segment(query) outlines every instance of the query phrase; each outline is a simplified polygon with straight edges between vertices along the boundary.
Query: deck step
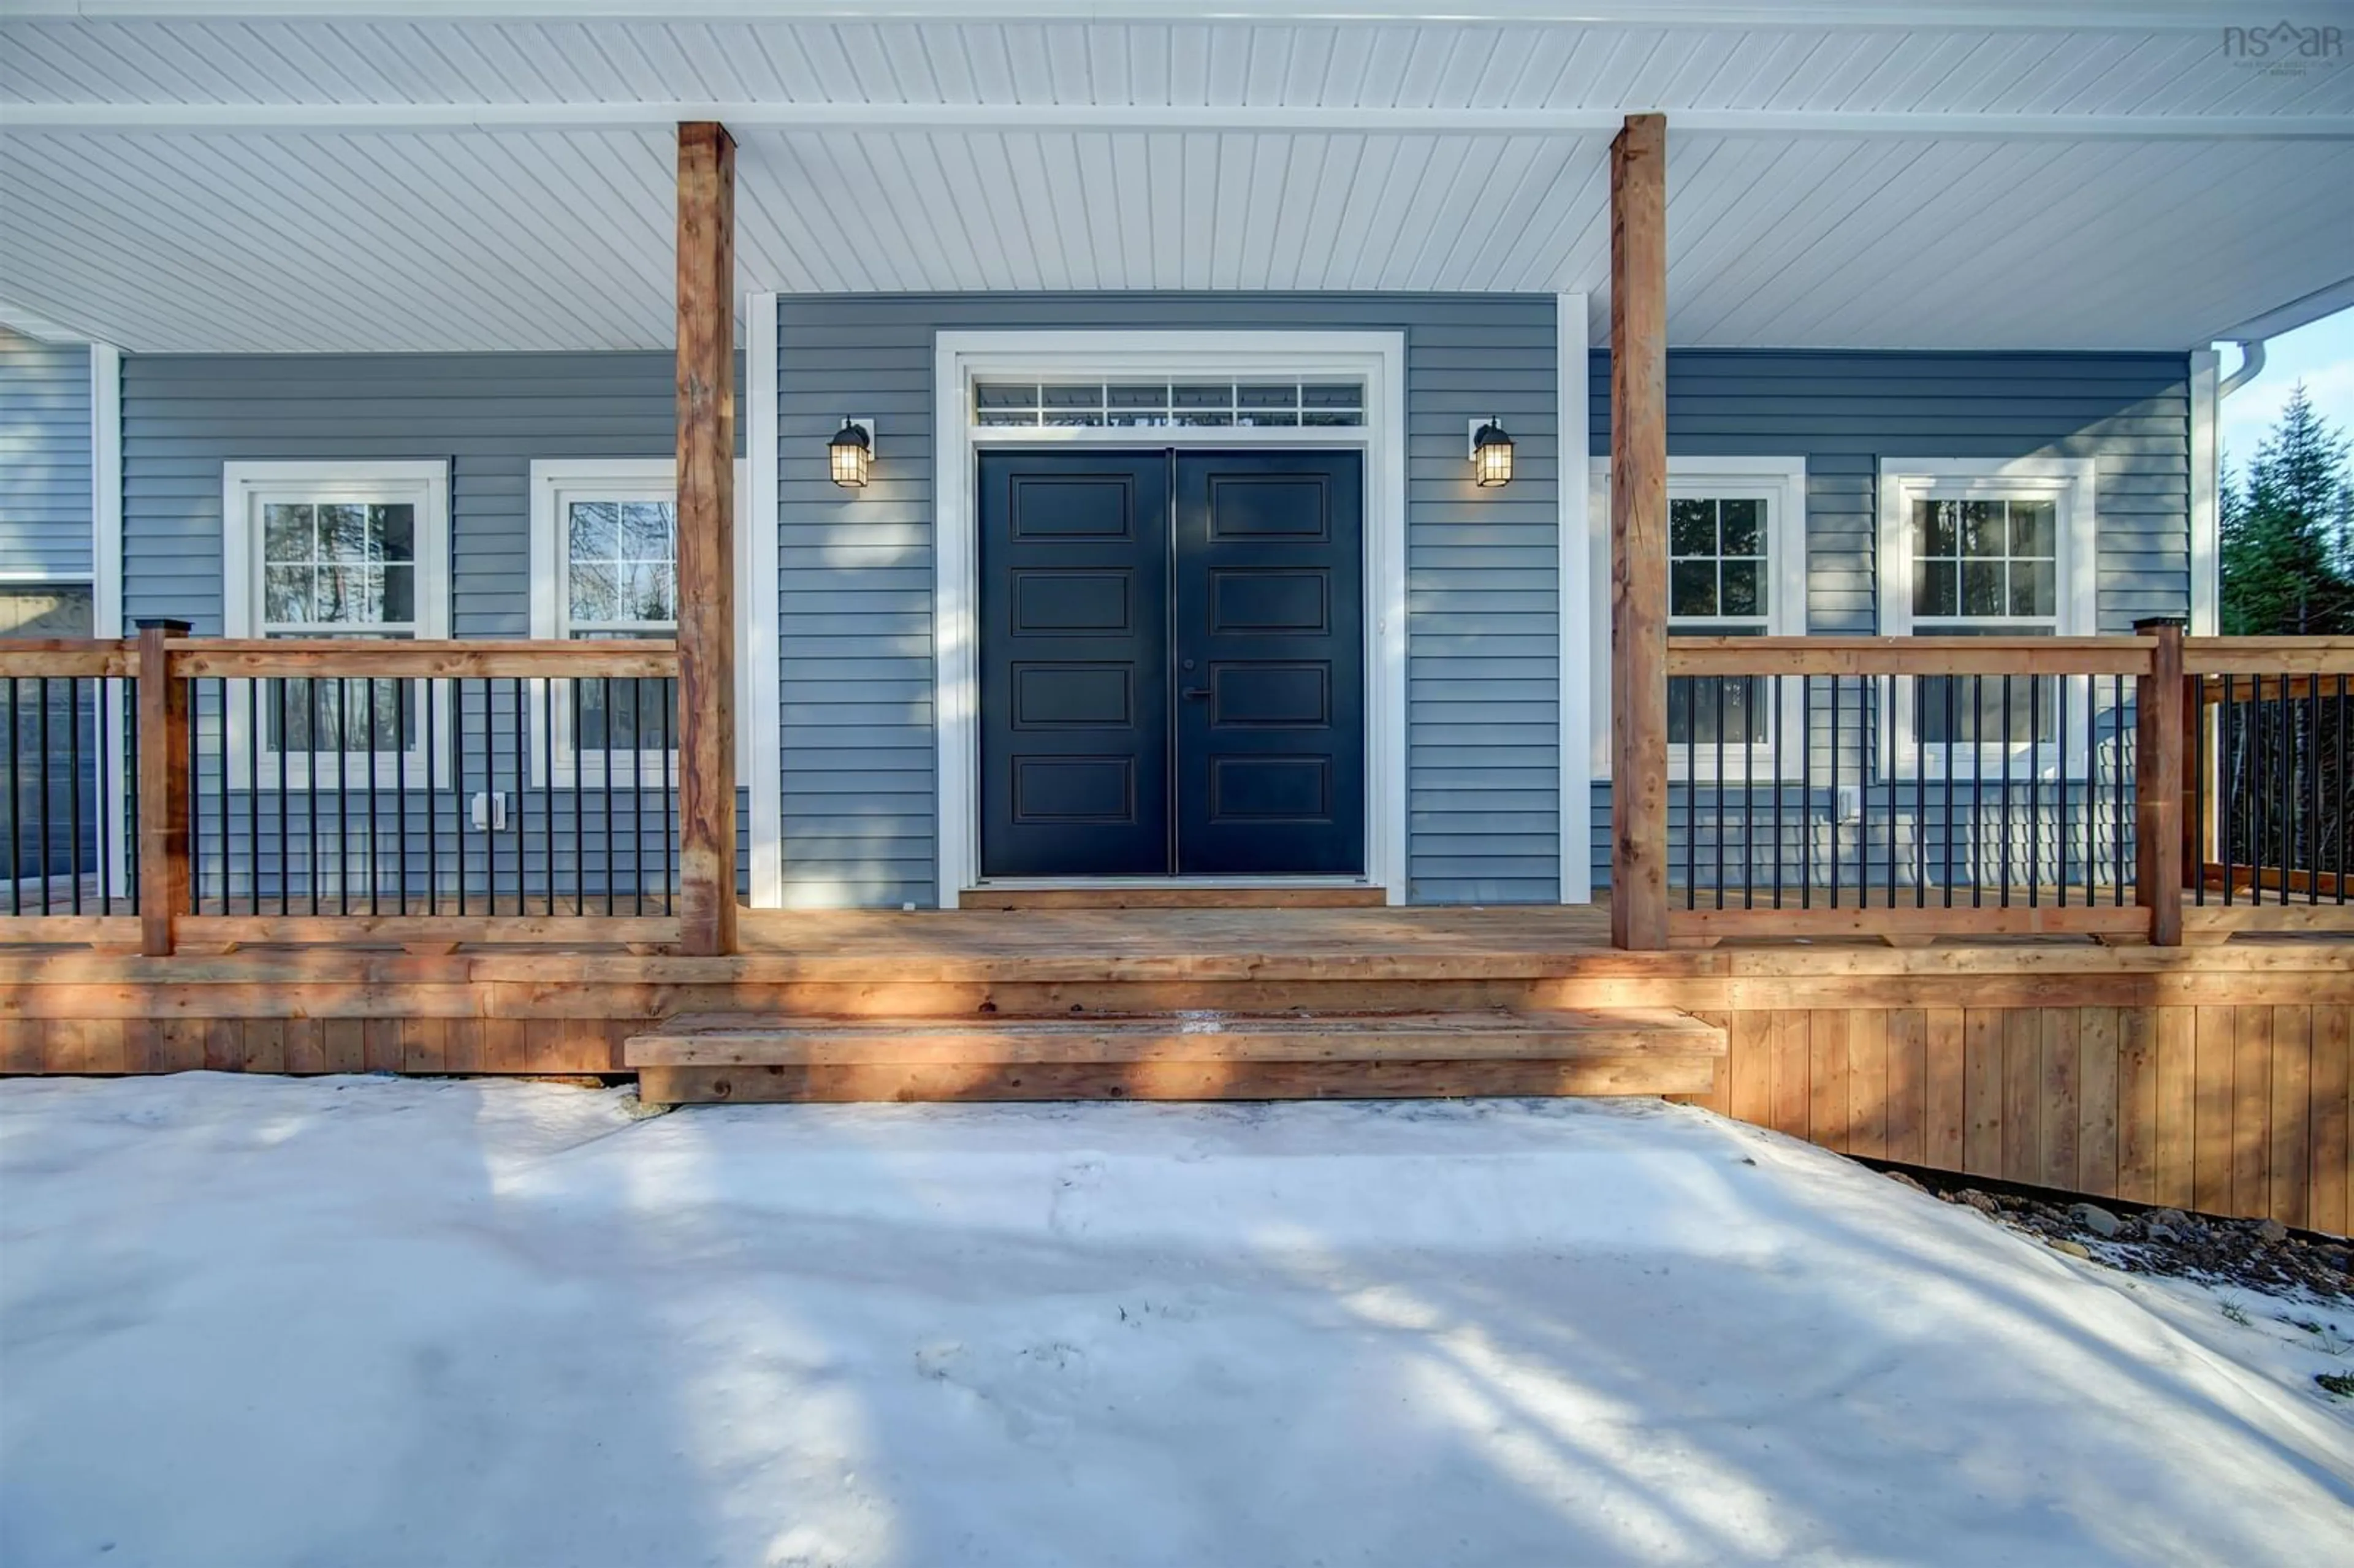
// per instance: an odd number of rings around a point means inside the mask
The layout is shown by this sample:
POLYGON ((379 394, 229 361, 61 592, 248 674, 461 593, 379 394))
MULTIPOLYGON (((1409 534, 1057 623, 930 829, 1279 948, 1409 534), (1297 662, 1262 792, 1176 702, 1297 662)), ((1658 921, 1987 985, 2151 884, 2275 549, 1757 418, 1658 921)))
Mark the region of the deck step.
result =
POLYGON ((1253 1098, 1557 1094, 1706 1093, 1726 1045, 1723 1031, 1686 1014, 1659 1009, 1602 1012, 1246 1014, 1198 1012, 1061 1018, 888 1019, 688 1014, 627 1040, 624 1063, 642 1072, 641 1092, 651 1100, 831 1099, 1253 1098))

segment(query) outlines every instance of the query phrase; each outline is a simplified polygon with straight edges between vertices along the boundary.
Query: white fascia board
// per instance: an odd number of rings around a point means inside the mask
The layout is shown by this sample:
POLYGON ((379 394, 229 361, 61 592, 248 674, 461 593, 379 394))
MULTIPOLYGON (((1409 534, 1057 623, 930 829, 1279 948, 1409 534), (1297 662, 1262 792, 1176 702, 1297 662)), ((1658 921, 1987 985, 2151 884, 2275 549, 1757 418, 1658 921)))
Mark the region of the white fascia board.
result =
MULTIPOLYGON (((2040 7, 2007 0, 1946 0, 1914 6, 1876 0, 1593 0, 1569 5, 1559 0, 1476 0, 1445 6, 1442 19, 1456 24, 1758 27, 1762 26, 2043 31, 2064 28, 2176 31, 2246 22, 2246 6, 2211 0, 2074 0, 2040 7)), ((386 21, 472 20, 490 11, 504 20, 688 21, 774 19, 777 0, 692 0, 669 9, 638 0, 0 0, 0 16, 77 19, 386 21)), ((945 0, 818 0, 793 8, 796 20, 988 23, 1055 22, 1100 24, 1218 21, 1240 23, 1410 23, 1434 20, 1430 0, 1312 0, 1256 6, 1247 12, 1206 13, 1197 0, 1025 0, 960 6, 945 0)))

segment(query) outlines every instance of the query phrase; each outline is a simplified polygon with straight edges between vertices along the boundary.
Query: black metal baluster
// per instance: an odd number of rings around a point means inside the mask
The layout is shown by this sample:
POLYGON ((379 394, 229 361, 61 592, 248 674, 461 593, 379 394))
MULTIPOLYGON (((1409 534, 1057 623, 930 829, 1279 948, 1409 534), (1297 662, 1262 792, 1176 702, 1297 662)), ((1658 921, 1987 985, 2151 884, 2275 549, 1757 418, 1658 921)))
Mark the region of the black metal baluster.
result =
POLYGON ((527 873, 526 866, 528 837, 526 806, 528 795, 528 716, 525 678, 518 674, 512 683, 514 732, 514 777, 515 782, 516 910, 518 916, 527 914, 527 873))
POLYGON ((1687 738, 1684 817, 1686 824, 1686 905, 1688 909, 1695 907, 1697 903, 1696 855, 1698 833, 1697 794, 1694 779, 1697 769, 1692 764, 1698 754, 1696 726, 1696 694, 1691 680, 1682 682, 1686 721, 1684 728, 1687 738))
POLYGON ((2028 902, 2031 908, 2038 906, 2041 823, 2041 766, 2040 688, 2041 676, 2030 673, 2028 696, 2031 729, 2028 816, 2029 836, 2027 850, 2028 902))
POLYGON ((260 799, 260 750, 261 731, 260 726, 260 683, 250 677, 242 683, 248 700, 248 723, 245 749, 249 777, 248 804, 249 914, 259 916, 261 913, 261 848, 260 799))
POLYGON ((457 913, 461 916, 468 913, 468 871, 471 851, 471 803, 467 789, 468 774, 466 731, 468 712, 464 677, 452 678, 453 709, 451 733, 454 787, 452 793, 452 820, 456 851, 455 886, 457 913))
POLYGON ((673 914, 674 873, 673 862, 675 817, 675 778, 672 758, 671 717, 676 707, 676 683, 673 678, 664 678, 661 684, 662 699, 659 711, 663 785, 663 914, 673 914))
POLYGON ((1987 900, 1987 678, 1983 675, 1970 675, 1970 909, 1978 909, 1987 900))
POLYGON ((581 694, 584 682, 577 679, 569 683, 572 709, 572 802, 575 831, 575 850, 576 916, 585 916, 588 878, 586 868, 586 824, 583 786, 586 779, 584 708, 581 694))
POLYGON ((2347 821, 2347 805, 2354 802, 2354 758, 2347 758, 2347 677, 2338 674, 2338 795, 2334 798, 2338 806, 2338 902, 2347 903, 2347 838, 2354 838, 2354 825, 2347 821))
POLYGON ((21 915, 26 866, 20 756, 21 752, 19 699, 20 680, 9 676, 7 684, 10 819, 9 823, 10 899, 12 915, 21 915))
POLYGON ((2001 879, 1999 904, 2007 909, 2011 900, 2013 821, 2012 769, 2013 733, 2012 676, 2006 672, 1999 677, 2000 683, 1999 753, 2001 765, 1999 817, 1999 871, 2001 879))
POLYGON ((602 756, 602 801, 604 833, 603 865, 606 913, 609 916, 617 914, 614 883, 617 863, 614 847, 614 806, 613 758, 615 747, 615 710, 612 700, 611 676, 600 677, 601 704, 604 724, 602 756))
MULTIPOLYGON (((1771 677, 1771 734, 1775 736, 1771 755, 1771 782, 1776 793, 1773 807, 1773 907, 1782 907, 1784 892, 1784 860, 1787 851, 1784 829, 1784 799, 1786 792, 1783 769, 1786 765, 1783 749, 1789 740, 1784 720, 1783 675, 1776 673, 1771 677)), ((1797 739, 1802 747, 1805 743, 1805 728, 1802 723, 1797 739)))
POLYGON ((232 831, 230 797, 229 717, 229 689, 227 676, 216 679, 218 705, 217 754, 219 761, 219 785, 217 793, 220 814, 221 885, 221 912, 225 916, 235 913, 232 902, 232 831))
POLYGON ((1754 832, 1754 768, 1755 744, 1753 736, 1759 716, 1755 712, 1758 688, 1754 678, 1743 677, 1743 732, 1741 751, 1744 762, 1744 788, 1742 826, 1743 908, 1753 908, 1755 874, 1754 832))
MULTIPOLYGON (((2126 827, 2130 819, 2124 753, 2129 730, 2125 676, 2113 674, 2113 699, 2119 760, 2115 772, 2113 810, 2115 825, 2112 836, 2115 865, 2113 880, 2113 903, 2116 907, 2124 907, 2131 858, 2126 853, 2126 827)), ((2139 763, 2137 746, 2132 767, 2137 774, 2139 763)))
POLYGON ((2071 850, 2069 821, 2069 773, 2066 752, 2069 711, 2068 697, 2070 680, 2065 676, 2054 677, 2056 718, 2055 726, 2057 762, 2054 895, 2057 906, 2067 907, 2069 883, 2066 865, 2071 850))
POLYGON ((544 878, 546 896, 546 914, 552 917, 556 913, 556 871, 554 789, 553 681, 544 678, 538 683, 541 700, 541 720, 544 878))
POLYGON ((2223 690, 2217 714, 2217 802, 2219 849, 2222 858, 2222 903, 2229 908, 2237 899, 2233 885, 2239 829, 2236 792, 2232 787, 2240 736, 2234 702, 2236 679, 2227 673, 2223 677, 2223 690))
POLYGON ((81 882, 82 878, 80 789, 80 677, 68 677, 69 765, 69 863, 70 883, 69 909, 75 916, 82 913, 81 882))
POLYGON ((1840 842, 1842 810, 1840 794, 1841 726, 1840 677, 1834 673, 1830 678, 1829 766, 1830 769, 1829 851, 1829 904, 1834 910, 1840 906, 1841 859, 1840 842))
POLYGON ((51 885, 53 872, 51 850, 50 792, 51 742, 49 731, 50 677, 38 677, 36 690, 38 789, 36 809, 40 889, 40 911, 44 916, 52 913, 51 885))
POLYGON ((1812 855, 1811 736, 1811 673, 1801 674, 1802 726, 1799 740, 1801 754, 1801 779, 1799 875, 1802 908, 1810 908, 1813 868, 1812 855))
MULTIPOLYGON (((109 711, 114 681, 102 675, 94 680, 93 727, 91 736, 94 767, 93 808, 96 815, 93 845, 98 863, 98 890, 101 915, 111 916, 114 879, 113 829, 114 810, 105 761, 111 756, 109 711)), ((11 801, 12 819, 15 808, 11 801)))
POLYGON ((642 781, 644 746, 642 681, 633 679, 627 683, 632 701, 631 795, 631 832, 633 914, 643 915, 643 850, 642 781))
POLYGON ((1954 903, 1956 840, 1955 827, 1957 718, 1956 714, 1957 676, 1946 676, 1942 683, 1944 696, 1944 745, 1941 764, 1944 801, 1943 885, 1942 906, 1950 910, 1954 903))
POLYGON ((1711 780, 1713 816, 1715 906, 1721 910, 1724 907, 1724 858, 1726 815, 1722 797, 1724 782, 1725 677, 1714 677, 1715 731, 1713 739, 1714 768, 1711 780))
POLYGON ((306 677, 304 683, 308 726, 306 733, 305 799, 306 833, 306 879, 309 889, 310 914, 320 914, 320 880, 319 876, 317 790, 319 726, 319 697, 317 678, 306 677))
MULTIPOLYGON (((1925 715, 1915 711, 1912 726, 1915 747, 1915 852, 1916 908, 1925 908, 1929 854, 1926 840, 1928 795, 1925 765, 1925 715)), ((1893 715, 1901 677, 1890 677, 1891 711, 1893 715)), ((1923 694, 1916 680, 1914 690, 1916 708, 1923 694)), ((1893 762, 1896 737, 1891 734, 1891 756, 1893 762)))
POLYGON ((429 676, 420 683, 422 705, 421 718, 424 734, 424 757, 427 818, 425 827, 428 883, 426 899, 428 915, 438 915, 440 895, 438 839, 440 755, 438 745, 438 698, 440 689, 439 682, 429 676))
POLYGON ((2308 675, 2305 751, 2307 799, 2305 837, 2307 848, 2305 856, 2308 884, 2308 906, 2318 905, 2321 875, 2320 715, 2319 674, 2308 675))
MULTIPOLYGON (((1899 769, 1895 751, 1895 736, 1892 726, 1895 694, 1893 676, 1872 676, 1866 688, 1873 736, 1871 751, 1876 766, 1883 766, 1889 835, 1887 861, 1887 906, 1893 909, 1898 906, 1900 881, 1898 866, 1901 809, 1899 796, 1899 769), (1884 681, 1889 697, 1883 720, 1883 706, 1878 700, 1884 681), (1879 741, 1883 737, 1890 741, 1883 764, 1879 741)), ((1918 823, 1916 819, 1915 834, 1917 842, 1918 823)))
POLYGON ((2287 675, 2278 677, 2274 726, 2279 758, 2280 799, 2276 815, 2279 827, 2279 876, 2276 903, 2285 906, 2288 903, 2296 836, 2296 790, 2293 772, 2294 725, 2287 675))
POLYGON ((2205 741, 2206 737, 2206 678, 2203 673, 2191 676, 2191 718, 2190 746, 2190 787, 2192 819, 2189 825, 2193 849, 2190 869, 2194 905, 2202 906, 2206 903, 2206 868, 2208 863, 2205 741))
MULTIPOLYGON (((128 760, 124 805, 126 819, 126 856, 131 913, 140 913, 142 896, 139 842, 141 816, 138 785, 140 775, 140 728, 137 719, 137 683, 135 677, 125 684, 125 732, 128 760)), ((14 732, 12 701, 12 737, 14 732)))
POLYGON ((396 855, 396 909, 404 917, 408 913, 407 880, 408 843, 407 751, 409 744, 407 725, 407 699, 415 683, 404 680, 392 684, 395 738, 396 855))

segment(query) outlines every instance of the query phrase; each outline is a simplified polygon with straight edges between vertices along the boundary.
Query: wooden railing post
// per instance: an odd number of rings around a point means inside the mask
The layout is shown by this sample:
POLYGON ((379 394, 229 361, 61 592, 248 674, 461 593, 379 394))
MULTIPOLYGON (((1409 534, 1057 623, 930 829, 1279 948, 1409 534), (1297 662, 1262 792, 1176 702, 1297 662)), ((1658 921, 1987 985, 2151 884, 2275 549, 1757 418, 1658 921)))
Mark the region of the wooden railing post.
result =
POLYGON ((189 812, 192 746, 186 683, 171 676, 165 643, 168 638, 186 637, 193 628, 184 620, 148 618, 137 620, 138 844, 141 952, 147 956, 170 956, 174 950, 175 922, 188 910, 190 895, 189 812))
POLYGON ((1628 115, 1611 149, 1611 634, 1613 688, 1611 912, 1614 945, 1622 948, 1655 950, 1668 947, 1666 404, 1666 307, 1665 120, 1659 114, 1628 115))
POLYGON ((2158 946, 2179 946, 2183 939, 2183 914, 2185 805, 2184 627, 2179 620, 2163 618, 2137 620, 2135 632, 2153 641, 2152 668, 2137 680, 2136 811, 2137 903, 2148 913, 2150 942, 2158 946))
POLYGON ((734 142, 717 122, 685 122, 678 128, 676 207, 677 641, 679 663, 680 948, 688 955, 727 955, 737 948, 737 814, 734 757, 735 628, 733 568, 734 349, 734 142))

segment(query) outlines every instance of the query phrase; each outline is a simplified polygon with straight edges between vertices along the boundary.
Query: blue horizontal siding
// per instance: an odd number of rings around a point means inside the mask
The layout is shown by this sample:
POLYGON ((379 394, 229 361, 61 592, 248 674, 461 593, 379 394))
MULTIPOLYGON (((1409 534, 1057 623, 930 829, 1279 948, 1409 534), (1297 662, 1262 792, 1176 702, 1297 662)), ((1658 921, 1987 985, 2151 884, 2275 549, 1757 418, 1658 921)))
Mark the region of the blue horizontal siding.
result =
MULTIPOLYGON (((1871 634, 1878 630, 1877 479, 1882 457, 2010 459, 2035 456, 2095 459, 2097 630, 2117 634, 2146 615, 2188 615, 2190 589, 2190 365, 2185 354, 1967 354, 1766 351, 1674 351, 1668 355, 1668 436, 1670 456, 1802 456, 1807 463, 1808 630, 1829 635, 1871 634)), ((1589 360, 1590 440, 1595 453, 1608 451, 1609 355, 1596 352, 1589 360)), ((1596 784, 1591 842, 1596 885, 1607 884, 1609 852, 1608 785, 1596 784)))
POLYGON ((1417 903, 1553 901, 1558 895, 1557 443, 1553 302, 1550 296, 1149 294, 787 297, 779 302, 779 474, 787 881, 794 902, 931 905, 937 898, 937 796, 931 601, 933 355, 935 334, 950 330, 1321 330, 1402 332, 1405 337, 1409 687, 1409 898, 1417 903), (845 415, 877 420, 876 482, 854 496, 829 483, 822 444, 845 415), (1506 491, 1480 492, 1470 484, 1463 447, 1469 418, 1498 414, 1516 438, 1516 480, 1506 491))
POLYGON ((0 327, 0 574, 88 580, 92 570, 93 475, 90 349, 83 344, 46 344, 0 327))

